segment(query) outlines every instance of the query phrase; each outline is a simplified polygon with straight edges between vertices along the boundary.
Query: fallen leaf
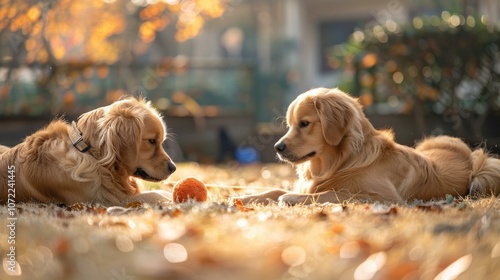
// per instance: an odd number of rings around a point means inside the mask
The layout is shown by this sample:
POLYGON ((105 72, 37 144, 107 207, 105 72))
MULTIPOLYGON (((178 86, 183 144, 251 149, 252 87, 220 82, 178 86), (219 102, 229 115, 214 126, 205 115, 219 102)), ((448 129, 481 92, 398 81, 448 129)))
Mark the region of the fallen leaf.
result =
POLYGON ((422 204, 416 205, 416 209, 421 210, 427 212, 442 212, 443 209, 441 205, 433 203, 430 203, 426 204, 422 204))
POLYGON ((16 206, 16 207, 17 214, 21 214, 25 211, 24 210, 22 207, 18 206, 16 206))
POLYGON ((162 217, 167 216, 174 217, 174 218, 179 216, 183 214, 183 211, 177 208, 173 210, 164 210, 161 215, 162 217))
POLYGON ((88 207, 86 212, 94 214, 103 214, 107 213, 107 208, 99 206, 90 206, 88 207))
POLYGON ((335 223, 331 226, 330 231, 333 234, 342 234, 345 230, 345 226, 343 224, 339 223, 335 223))
POLYGON ((237 208, 238 210, 243 212, 254 211, 254 208, 244 206, 241 200, 242 199, 234 199, 234 204, 237 208))
POLYGON ((76 203, 71 205, 66 208, 69 211, 82 211, 87 209, 85 208, 87 208, 85 204, 81 203, 76 203))
POLYGON ((181 210, 177 208, 172 212, 171 216, 173 217, 177 217, 183 214, 183 210, 182 212, 181 210))
POLYGON ((141 208, 143 205, 143 203, 138 201, 134 201, 129 203, 125 206, 128 208, 141 208))
POLYGON ((68 252, 69 248, 70 245, 68 240, 65 238, 60 238, 53 243, 52 248, 53 248, 52 250, 55 254, 56 255, 64 255, 68 252))

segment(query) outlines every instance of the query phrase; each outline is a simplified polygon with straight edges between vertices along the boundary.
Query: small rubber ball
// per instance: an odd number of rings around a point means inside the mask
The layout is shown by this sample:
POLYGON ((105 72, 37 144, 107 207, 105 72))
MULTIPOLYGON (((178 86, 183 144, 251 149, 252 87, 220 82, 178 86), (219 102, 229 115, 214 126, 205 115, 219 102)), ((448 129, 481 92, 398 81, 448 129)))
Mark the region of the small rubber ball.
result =
POLYGON ((203 202, 207 200, 207 189, 204 183, 193 177, 187 177, 177 182, 174 187, 173 192, 173 198, 174 202, 179 203, 183 203, 188 201, 189 199, 194 200, 199 202, 203 202))

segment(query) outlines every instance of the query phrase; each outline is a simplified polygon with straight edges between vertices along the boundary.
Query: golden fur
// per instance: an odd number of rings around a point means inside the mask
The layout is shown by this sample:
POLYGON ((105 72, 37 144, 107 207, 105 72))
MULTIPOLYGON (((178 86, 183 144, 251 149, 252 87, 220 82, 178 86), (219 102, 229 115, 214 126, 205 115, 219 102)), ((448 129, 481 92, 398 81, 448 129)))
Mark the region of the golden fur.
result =
POLYGON ((296 166, 299 179, 297 193, 290 193, 283 190, 272 190, 264 193, 242 197, 244 203, 252 202, 265 203, 269 200, 278 200, 286 204, 320 202, 340 202, 354 198, 393 202, 403 202, 413 199, 429 200, 443 198, 448 194, 455 196, 500 194, 500 160, 489 156, 481 149, 473 151, 460 139, 447 136, 438 136, 425 139, 414 148, 395 143, 392 130, 376 130, 365 116, 357 100, 337 89, 316 88, 301 94, 289 106, 286 119, 289 130, 275 145, 279 158, 296 166))
POLYGON ((46 127, 29 136, 21 143, 12 148, 0 146, 0 204, 8 203, 8 194, 9 166, 15 166, 15 202, 34 201, 48 203, 52 202, 70 204, 78 202, 96 202, 105 204, 122 205, 132 200, 142 200, 149 202, 168 199, 164 194, 151 192, 140 193, 138 183, 132 176, 153 181, 158 181, 168 178, 171 173, 175 171, 175 165, 161 146, 166 137, 165 125, 157 111, 146 100, 129 97, 105 107, 99 108, 84 114, 79 119, 77 125, 83 136, 83 140, 92 147, 90 151, 83 153, 76 149, 69 138, 71 126, 63 120, 55 120, 46 127))

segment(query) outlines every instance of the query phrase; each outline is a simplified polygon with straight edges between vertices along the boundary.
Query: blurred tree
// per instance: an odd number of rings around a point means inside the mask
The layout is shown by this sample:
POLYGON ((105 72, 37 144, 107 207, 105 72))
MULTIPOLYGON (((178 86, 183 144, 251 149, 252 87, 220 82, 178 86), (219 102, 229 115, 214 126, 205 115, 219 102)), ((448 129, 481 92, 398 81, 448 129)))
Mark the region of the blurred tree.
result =
MULTIPOLYGON (((43 99, 51 100, 50 86, 69 88, 72 81, 78 82, 75 76, 84 75, 88 76, 92 70, 88 70, 90 65, 101 65, 97 72, 100 79, 105 78, 109 72, 108 67, 114 64, 129 65, 143 55, 155 41, 157 33, 163 30, 170 24, 175 25, 175 40, 182 42, 197 36, 204 26, 206 20, 219 17, 224 13, 228 0, 169 0, 159 1, 137 0, 92 0, 84 1, 62 0, 0 0, 0 67, 7 70, 0 81, 0 100, 7 100, 11 92, 11 79, 14 71, 24 66, 37 69, 38 81, 43 99)), ((75 97, 70 94, 64 97, 64 102, 71 102, 75 97)), ((84 90, 86 85, 83 83, 76 86, 84 90)))
POLYGON ((331 49, 331 59, 341 61, 339 67, 356 68, 355 75, 347 76, 347 82, 354 80, 353 90, 359 93, 361 101, 368 107, 376 103, 383 103, 393 108, 395 112, 411 113, 415 115, 418 127, 422 134, 426 131, 424 115, 428 112, 442 114, 445 120, 451 123, 457 134, 474 142, 478 141, 482 138, 481 127, 490 111, 500 109, 500 31, 484 17, 465 16, 443 12, 441 16, 417 17, 408 24, 398 24, 393 21, 388 21, 383 25, 369 25, 363 30, 358 30, 353 33, 349 42, 341 46, 336 46, 331 49))

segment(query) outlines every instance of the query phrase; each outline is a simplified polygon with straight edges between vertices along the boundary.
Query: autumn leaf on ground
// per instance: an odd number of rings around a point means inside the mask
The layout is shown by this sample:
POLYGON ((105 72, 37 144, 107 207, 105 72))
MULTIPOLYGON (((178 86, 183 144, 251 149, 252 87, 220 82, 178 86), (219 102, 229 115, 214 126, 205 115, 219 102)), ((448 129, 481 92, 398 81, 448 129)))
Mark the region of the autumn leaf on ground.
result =
POLYGON ((81 211, 86 210, 87 206, 83 203, 75 203, 71 205, 66 208, 69 211, 81 211))
POLYGON ((248 207, 243 205, 242 201, 240 200, 242 199, 235 199, 234 201, 234 205, 236 206, 238 210, 243 212, 254 211, 254 208, 248 207))
POLYGON ((443 211, 443 207, 441 205, 434 203, 427 203, 425 204, 418 204, 416 207, 416 209, 421 210, 427 212, 437 212, 435 213, 441 212, 443 211))

